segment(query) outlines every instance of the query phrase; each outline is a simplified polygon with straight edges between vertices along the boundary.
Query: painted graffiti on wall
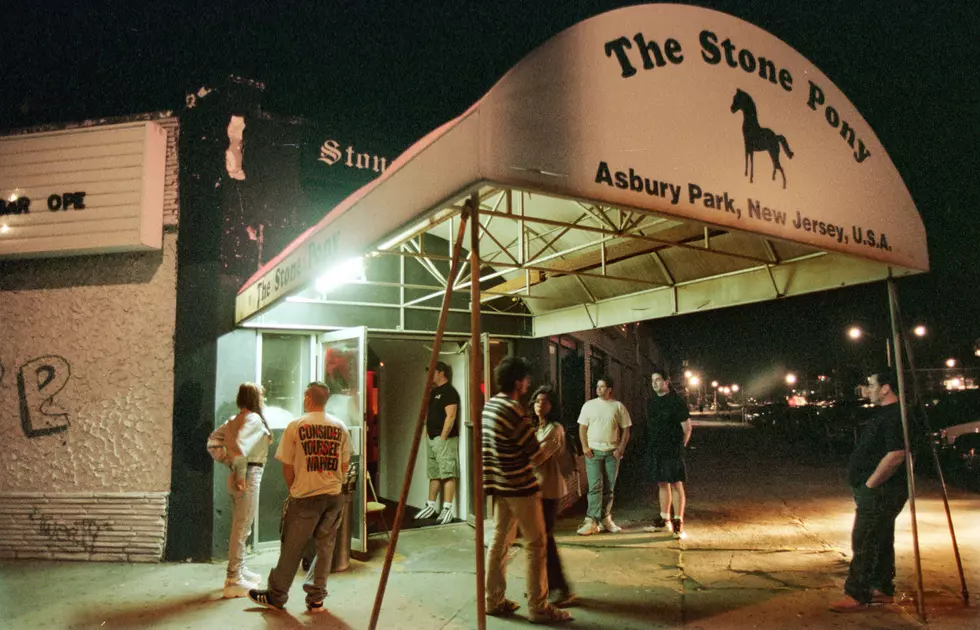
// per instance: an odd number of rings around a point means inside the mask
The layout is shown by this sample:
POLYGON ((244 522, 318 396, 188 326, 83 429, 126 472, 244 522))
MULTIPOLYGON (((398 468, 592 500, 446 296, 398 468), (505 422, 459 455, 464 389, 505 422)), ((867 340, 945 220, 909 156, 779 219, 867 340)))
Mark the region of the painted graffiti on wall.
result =
MULTIPOLYGON (((70 423, 69 414, 59 406, 55 398, 66 386, 71 376, 71 367, 66 359, 57 355, 45 355, 31 359, 21 365, 17 372, 17 383, 19 402, 19 412, 22 430, 26 436, 31 439, 66 431, 70 423)), ((4 368, 0 363, 0 383, 4 375, 4 368)))
POLYGON ((93 552, 101 532, 113 529, 110 521, 92 519, 88 518, 71 521, 60 521, 50 514, 41 514, 36 506, 29 516, 30 521, 36 524, 38 534, 52 542, 59 542, 68 543, 81 548, 88 553, 93 552))

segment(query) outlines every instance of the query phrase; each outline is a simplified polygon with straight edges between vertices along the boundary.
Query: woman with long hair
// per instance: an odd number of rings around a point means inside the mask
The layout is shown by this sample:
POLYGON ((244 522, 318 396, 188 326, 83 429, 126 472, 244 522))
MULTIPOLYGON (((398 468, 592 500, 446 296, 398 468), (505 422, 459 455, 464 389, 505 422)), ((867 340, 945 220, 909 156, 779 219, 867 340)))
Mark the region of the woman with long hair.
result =
POLYGON ((548 587, 552 595, 552 603, 560 608, 572 605, 576 599, 565 578, 554 537, 554 530, 557 512, 560 501, 567 493, 566 484, 560 468, 559 460, 567 455, 566 450, 565 429, 559 420, 559 412, 554 390, 549 386, 541 386, 532 395, 532 421, 536 429, 536 436, 540 445, 540 453, 535 462, 535 471, 541 492, 547 542, 547 561, 548 587))
POLYGON ((226 443, 231 469, 227 483, 233 506, 232 526, 229 543, 228 561, 223 592, 225 598, 242 597, 261 582, 261 575, 246 569, 244 559, 247 539, 252 527, 258 507, 258 495, 263 471, 273 439, 271 430, 263 414, 262 405, 265 391, 261 386, 250 382, 240 384, 236 402, 240 411, 228 424, 226 443))

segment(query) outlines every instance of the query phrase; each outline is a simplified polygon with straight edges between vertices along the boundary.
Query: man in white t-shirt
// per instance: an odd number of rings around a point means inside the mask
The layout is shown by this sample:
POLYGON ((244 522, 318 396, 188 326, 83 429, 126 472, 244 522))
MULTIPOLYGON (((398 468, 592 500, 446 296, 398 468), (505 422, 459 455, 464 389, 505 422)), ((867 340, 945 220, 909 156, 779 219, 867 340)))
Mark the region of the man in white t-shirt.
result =
POLYGON ((291 585, 301 561, 304 547, 311 536, 315 537, 317 557, 304 582, 307 610, 321 613, 327 592, 326 585, 331 566, 337 531, 342 517, 344 502, 342 490, 352 451, 349 435, 344 423, 323 411, 330 394, 326 384, 314 382, 307 387, 304 396, 304 415, 292 421, 285 429, 275 457, 282 462, 284 478, 290 491, 283 524, 280 554, 276 567, 269 573, 268 590, 249 590, 248 596, 253 602, 275 610, 283 610, 291 585))
POLYGON ((604 375, 598 381, 596 390, 597 398, 588 401, 583 405, 578 421, 580 438, 585 458, 587 477, 589 486, 587 515, 583 524, 576 532, 580 535, 591 535, 606 531, 612 533, 619 533, 622 529, 613 522, 611 512, 619 466, 629 439, 631 421, 628 411, 622 403, 613 399, 613 381, 604 375))

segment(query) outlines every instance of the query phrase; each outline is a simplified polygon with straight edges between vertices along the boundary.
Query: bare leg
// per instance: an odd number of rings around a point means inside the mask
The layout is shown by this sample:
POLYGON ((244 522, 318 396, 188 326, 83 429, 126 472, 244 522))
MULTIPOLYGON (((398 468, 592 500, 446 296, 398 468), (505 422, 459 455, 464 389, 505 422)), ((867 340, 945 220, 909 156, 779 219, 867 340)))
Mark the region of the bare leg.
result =
POLYGON ((677 482, 670 485, 676 495, 675 513, 676 517, 682 520, 684 519, 684 513, 686 505, 686 496, 683 482, 677 482))
POLYGON ((443 503, 452 503, 455 496, 455 490, 456 480, 452 478, 443 479, 443 503))
POLYGON ((660 509, 661 513, 667 513, 669 514, 671 506, 671 493, 670 484, 666 483, 658 483, 659 497, 660 509))
POLYGON ((430 501, 437 501, 439 496, 440 486, 441 480, 437 479, 431 479, 429 485, 429 494, 428 496, 430 501))

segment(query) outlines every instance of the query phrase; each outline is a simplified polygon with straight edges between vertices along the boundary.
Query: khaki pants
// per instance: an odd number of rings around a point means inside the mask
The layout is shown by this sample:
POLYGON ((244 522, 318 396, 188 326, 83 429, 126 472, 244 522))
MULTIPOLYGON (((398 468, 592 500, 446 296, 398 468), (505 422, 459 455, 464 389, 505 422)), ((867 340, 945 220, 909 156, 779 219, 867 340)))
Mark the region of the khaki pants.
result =
POLYGON ((546 536, 540 494, 526 497, 495 497, 495 530, 492 543, 488 553, 486 583, 486 604, 488 610, 498 607, 505 599, 506 583, 506 555, 516 536, 518 524, 526 541, 527 589, 528 608, 532 614, 544 610, 547 604, 548 591, 546 569, 546 536))

